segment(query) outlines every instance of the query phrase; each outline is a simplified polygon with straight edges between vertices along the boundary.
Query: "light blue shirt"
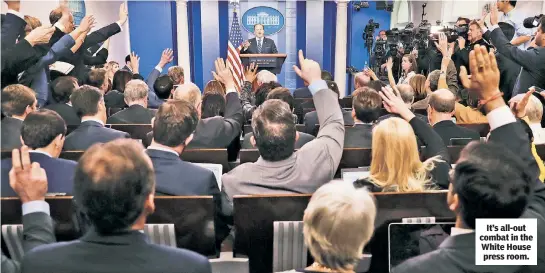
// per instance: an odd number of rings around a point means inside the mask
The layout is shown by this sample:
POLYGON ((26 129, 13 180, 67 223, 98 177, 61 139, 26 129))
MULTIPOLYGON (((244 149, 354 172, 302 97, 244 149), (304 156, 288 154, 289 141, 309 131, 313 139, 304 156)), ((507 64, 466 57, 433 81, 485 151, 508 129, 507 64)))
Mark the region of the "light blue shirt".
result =
POLYGON ((309 89, 312 95, 313 95, 319 91, 325 89, 329 89, 325 80, 317 80, 319 81, 315 81, 308 86, 309 89))
MULTIPOLYGON (((527 15, 520 13, 516 8, 506 14, 501 14, 498 21, 507 23, 511 25, 515 28, 515 33, 513 37, 513 40, 519 37, 524 36, 533 36, 533 29, 524 28, 523 23, 524 19, 528 16, 527 15)), ((519 49, 526 50, 532 41, 528 41, 518 46, 519 49)))
POLYGON ((47 213, 45 214, 50 215, 50 208, 48 203, 44 201, 39 200, 37 201, 33 201, 25 203, 22 206, 22 214, 23 216, 31 213, 40 212, 47 213))

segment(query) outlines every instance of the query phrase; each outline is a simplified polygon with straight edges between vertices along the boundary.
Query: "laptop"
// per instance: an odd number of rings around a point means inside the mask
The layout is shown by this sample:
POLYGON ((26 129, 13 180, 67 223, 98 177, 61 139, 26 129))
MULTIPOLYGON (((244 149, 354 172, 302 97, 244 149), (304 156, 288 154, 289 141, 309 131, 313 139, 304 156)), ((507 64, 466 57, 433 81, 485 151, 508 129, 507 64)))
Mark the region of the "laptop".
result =
POLYGON ((360 167, 358 168, 351 168, 341 169, 341 177, 343 181, 352 183, 353 182, 361 178, 368 177, 369 175, 370 167, 360 167))
POLYGON ((206 169, 210 170, 213 172, 217 182, 219 190, 221 191, 222 189, 222 181, 221 183, 222 172, 223 166, 220 164, 200 163, 192 163, 206 169))

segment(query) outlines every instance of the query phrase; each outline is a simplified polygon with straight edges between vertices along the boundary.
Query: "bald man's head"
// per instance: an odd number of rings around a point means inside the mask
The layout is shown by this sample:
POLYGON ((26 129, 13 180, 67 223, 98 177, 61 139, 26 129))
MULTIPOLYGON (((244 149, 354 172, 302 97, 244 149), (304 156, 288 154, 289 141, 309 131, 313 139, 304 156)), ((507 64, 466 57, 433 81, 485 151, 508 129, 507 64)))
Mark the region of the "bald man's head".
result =
POLYGON ((369 76, 363 72, 359 72, 354 75, 354 84, 356 89, 367 86, 371 80, 369 76))
POLYGON ((177 87, 173 94, 173 99, 178 100, 183 100, 188 102, 197 107, 200 105, 202 99, 201 98, 201 92, 198 86, 197 86, 193 83, 186 83, 177 87))
POLYGON ((447 89, 439 89, 431 94, 431 96, 429 102, 430 107, 437 112, 444 113, 452 113, 455 109, 456 98, 452 92, 447 89))
POLYGON ((402 99, 406 104, 410 105, 413 103, 414 99, 414 93, 413 89, 410 85, 406 84, 401 84, 396 86, 400 93, 400 95, 402 99))

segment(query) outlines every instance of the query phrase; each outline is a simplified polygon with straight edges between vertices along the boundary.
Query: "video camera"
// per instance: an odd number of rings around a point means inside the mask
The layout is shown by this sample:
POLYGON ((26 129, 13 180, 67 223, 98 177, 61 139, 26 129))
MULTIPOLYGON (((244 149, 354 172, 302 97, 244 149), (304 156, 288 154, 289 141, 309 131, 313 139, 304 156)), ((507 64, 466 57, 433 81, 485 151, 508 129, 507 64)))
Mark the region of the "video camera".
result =
POLYGON ((387 39, 387 43, 390 51, 395 53, 398 49, 399 44, 402 44, 405 54, 409 54, 413 50, 414 46, 415 35, 414 30, 414 25, 410 22, 405 28, 400 30, 396 28, 386 31, 387 39))
POLYGON ((370 50, 373 44, 374 36, 373 38, 374 34, 376 28, 379 28, 380 24, 373 21, 375 20, 371 19, 370 19, 368 23, 365 27, 363 35, 362 35, 365 42, 366 47, 370 50))
POLYGON ((525 19, 524 18, 523 25, 526 28, 533 28, 539 26, 541 20, 544 15, 542 14, 531 17, 529 17, 525 19))

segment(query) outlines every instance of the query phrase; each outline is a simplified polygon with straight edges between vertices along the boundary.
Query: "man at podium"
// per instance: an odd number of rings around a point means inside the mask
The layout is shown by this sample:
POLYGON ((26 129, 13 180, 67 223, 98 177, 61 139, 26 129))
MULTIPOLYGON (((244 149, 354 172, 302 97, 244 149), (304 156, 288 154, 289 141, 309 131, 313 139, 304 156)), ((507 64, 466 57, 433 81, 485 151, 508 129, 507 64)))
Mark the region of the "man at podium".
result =
POLYGON ((264 26, 261 24, 254 24, 254 30, 255 38, 250 39, 245 41, 242 46, 241 54, 273 54, 278 53, 275 42, 271 39, 264 37, 264 26))

